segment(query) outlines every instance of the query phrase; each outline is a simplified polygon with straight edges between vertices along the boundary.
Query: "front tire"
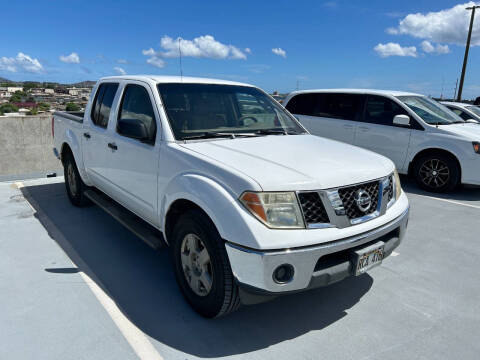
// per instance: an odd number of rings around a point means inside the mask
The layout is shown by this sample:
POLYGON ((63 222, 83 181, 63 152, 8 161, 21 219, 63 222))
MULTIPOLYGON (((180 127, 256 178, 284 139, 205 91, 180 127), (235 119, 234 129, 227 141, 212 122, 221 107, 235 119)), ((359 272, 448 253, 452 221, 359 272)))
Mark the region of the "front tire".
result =
POLYGON ((456 161, 453 157, 440 153, 435 154, 427 154, 423 155, 417 159, 414 165, 414 176, 417 183, 421 188, 427 191, 441 193, 451 191, 457 187, 460 181, 460 170, 456 161))
POLYGON ((68 197, 70 201, 74 206, 81 207, 91 204, 88 198, 85 198, 84 191, 88 188, 81 178, 73 156, 71 153, 67 153, 63 162, 64 170, 64 174, 66 190, 68 197))
POLYGON ((202 211, 194 209, 187 212, 180 217, 173 229, 171 245, 175 276, 181 291, 187 301, 197 313, 205 317, 210 318, 223 316, 236 310, 240 304, 239 293, 230 266, 224 243, 214 225, 211 221, 202 211))

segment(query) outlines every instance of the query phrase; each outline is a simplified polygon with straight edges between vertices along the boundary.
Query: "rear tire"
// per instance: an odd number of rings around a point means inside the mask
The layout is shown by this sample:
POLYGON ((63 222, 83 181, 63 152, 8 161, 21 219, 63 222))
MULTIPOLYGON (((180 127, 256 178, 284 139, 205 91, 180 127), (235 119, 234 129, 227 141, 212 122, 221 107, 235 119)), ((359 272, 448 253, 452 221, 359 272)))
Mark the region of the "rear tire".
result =
POLYGON ((208 318, 220 317, 236 310, 240 305, 238 287, 234 279, 229 262, 224 243, 213 223, 202 211, 194 209, 187 212, 180 217, 174 227, 172 234, 171 248, 176 279, 182 293, 187 301, 197 313, 208 318))
POLYGON ((91 204, 90 200, 84 196, 84 192, 88 187, 81 178, 73 156, 70 152, 65 155, 63 162, 66 191, 70 201, 74 206, 81 207, 86 206, 91 204))
POLYGON ((460 184, 460 169, 455 159, 451 156, 440 153, 432 153, 420 156, 415 162, 413 170, 415 179, 419 187, 427 191, 440 193, 452 191, 454 189, 460 184))

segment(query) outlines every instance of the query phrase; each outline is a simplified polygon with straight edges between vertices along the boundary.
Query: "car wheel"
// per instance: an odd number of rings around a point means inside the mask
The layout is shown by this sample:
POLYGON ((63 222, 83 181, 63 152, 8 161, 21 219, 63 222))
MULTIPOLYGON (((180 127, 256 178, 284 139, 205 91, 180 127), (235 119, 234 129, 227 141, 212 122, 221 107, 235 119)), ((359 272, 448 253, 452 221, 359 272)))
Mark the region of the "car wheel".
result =
POLYGON ((456 161, 450 156, 446 155, 439 153, 441 154, 427 154, 422 156, 415 162, 414 169, 414 174, 417 184, 423 189, 432 192, 447 192, 452 190, 460 183, 460 170, 456 161))
POLYGON ((65 157, 63 162, 64 170, 64 175, 66 190, 68 197, 72 204, 78 207, 86 206, 92 203, 86 198, 84 194, 84 190, 88 188, 85 184, 81 178, 76 165, 72 154, 68 153, 65 157))
POLYGON ((241 305, 237 287, 230 266, 224 243, 211 220, 201 210, 190 210, 179 218, 173 229, 171 245, 174 268, 176 279, 182 293, 187 301, 193 308, 197 312, 203 316, 209 318, 223 316, 237 309, 241 305))

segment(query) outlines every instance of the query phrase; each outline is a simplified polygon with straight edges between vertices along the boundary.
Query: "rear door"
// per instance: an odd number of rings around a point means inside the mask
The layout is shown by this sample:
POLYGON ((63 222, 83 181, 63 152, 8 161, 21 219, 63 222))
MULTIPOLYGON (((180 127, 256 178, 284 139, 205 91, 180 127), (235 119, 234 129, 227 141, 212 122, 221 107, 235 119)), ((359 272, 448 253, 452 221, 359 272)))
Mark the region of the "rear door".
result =
POLYGON ((106 174, 112 190, 111 196, 123 205, 153 225, 158 225, 157 208, 157 182, 160 148, 160 122, 152 91, 148 84, 139 81, 135 82, 131 81, 124 84, 120 92, 120 98, 117 112, 110 128, 111 132, 109 140, 110 147, 105 147, 108 151, 107 159, 108 167, 106 174), (150 135, 150 141, 142 141, 119 134, 116 126, 118 119, 138 119, 145 123, 150 135))
POLYGON ((111 109, 120 83, 101 83, 98 87, 89 112, 85 114, 86 123, 84 123, 82 148, 83 150, 84 164, 89 178, 95 186, 103 191, 108 193, 109 182, 106 175, 107 167, 106 168, 108 151, 107 145, 109 141, 108 126, 112 113, 111 109))
POLYGON ((291 112, 296 115, 299 120, 312 134, 349 143, 353 143, 356 129, 356 124, 361 115, 362 105, 364 96, 359 94, 327 93, 312 93, 308 94, 300 94, 291 99, 287 105, 287 109, 291 112))
POLYGON ((387 97, 370 95, 366 98, 363 121, 357 126, 357 130, 355 138, 355 145, 368 149, 392 159, 398 169, 402 169, 405 161, 412 131, 415 126, 416 122, 403 107, 387 97), (401 127, 393 124, 393 117, 400 114, 409 115, 411 124, 409 127, 401 127))

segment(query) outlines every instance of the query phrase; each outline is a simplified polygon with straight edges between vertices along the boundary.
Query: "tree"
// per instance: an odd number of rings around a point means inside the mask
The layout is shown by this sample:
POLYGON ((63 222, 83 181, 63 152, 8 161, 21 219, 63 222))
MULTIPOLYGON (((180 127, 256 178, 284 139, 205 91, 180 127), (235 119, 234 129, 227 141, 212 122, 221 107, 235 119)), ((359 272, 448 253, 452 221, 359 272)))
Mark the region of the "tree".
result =
POLYGON ((81 109, 79 105, 75 103, 71 103, 71 102, 66 104, 66 111, 79 111, 81 109))
POLYGON ((21 102, 22 100, 22 96, 20 94, 14 93, 10 98, 9 102, 21 102))
POLYGON ((44 102, 41 102, 37 104, 39 112, 40 111, 48 111, 50 109, 50 105, 44 102))
POLYGON ((18 107, 13 104, 5 103, 7 104, 4 104, 0 105, 0 113, 4 114, 5 113, 17 112, 18 111, 18 107))
POLYGON ((38 113, 38 109, 35 107, 31 109, 27 114, 28 115, 37 115, 38 113))
POLYGON ((477 97, 474 103, 474 105, 480 106, 480 97, 477 97))

